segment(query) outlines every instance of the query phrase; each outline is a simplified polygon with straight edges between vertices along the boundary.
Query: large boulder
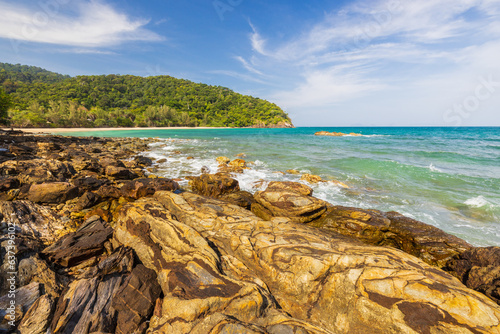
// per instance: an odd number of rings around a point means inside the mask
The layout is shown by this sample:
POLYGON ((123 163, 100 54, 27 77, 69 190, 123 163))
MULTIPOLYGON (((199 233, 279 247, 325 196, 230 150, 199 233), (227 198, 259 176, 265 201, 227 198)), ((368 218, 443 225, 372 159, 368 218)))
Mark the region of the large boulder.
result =
POLYGON ((407 217, 395 212, 383 212, 376 210, 365 210, 357 208, 338 206, 329 207, 327 214, 311 223, 312 226, 334 231, 343 235, 350 236, 369 244, 381 246, 391 246, 417 257, 430 264, 441 268, 445 266, 450 259, 473 247, 470 244, 435 227, 407 217))
POLYGON ((260 219, 247 210, 226 202, 189 193, 156 192, 154 196, 123 205, 117 213, 116 239, 133 248, 145 266, 156 271, 165 297, 160 309, 151 320, 150 330, 160 332, 187 333, 204 328, 200 332, 222 333, 221 328, 239 330, 244 333, 280 331, 314 333, 411 333, 415 332, 446 333, 474 332, 481 333, 500 333, 500 307, 485 296, 464 286, 459 280, 445 272, 429 265, 415 257, 392 248, 370 246, 335 233, 292 222, 287 218, 260 219), (220 326, 227 320, 231 323, 230 327, 220 326))
POLYGON ((77 197, 79 193, 78 188, 74 186, 67 182, 52 182, 50 183, 34 184, 29 188, 28 195, 28 199, 33 202, 38 203, 63 203, 67 201, 77 197))
POLYGON ((291 221, 299 223, 307 223, 325 213, 327 206, 326 202, 311 196, 312 192, 311 188, 303 184, 295 182, 270 182, 266 190, 262 191, 256 192, 254 196, 256 202, 250 206, 253 213, 262 218, 268 220, 274 217, 289 217, 291 221))
POLYGON ((138 174, 137 174, 129 169, 124 167, 117 167, 112 165, 108 165, 105 170, 105 173, 108 177, 119 180, 130 180, 134 179, 138 177, 138 174))
POLYGON ((238 191, 240 190, 238 181, 232 178, 226 173, 217 173, 215 174, 203 174, 198 177, 191 177, 189 182, 195 192, 201 195, 212 197, 216 198, 222 195, 238 191))

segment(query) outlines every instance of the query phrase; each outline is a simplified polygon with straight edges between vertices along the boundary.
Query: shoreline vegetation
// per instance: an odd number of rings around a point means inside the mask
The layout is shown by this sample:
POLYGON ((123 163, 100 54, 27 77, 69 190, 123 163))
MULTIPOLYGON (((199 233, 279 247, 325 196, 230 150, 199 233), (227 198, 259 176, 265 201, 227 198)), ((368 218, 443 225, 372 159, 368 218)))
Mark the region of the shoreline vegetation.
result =
POLYGON ((169 163, 167 159, 157 160, 147 157, 148 145, 169 145, 163 139, 76 137, 0 130, 0 208, 3 266, 0 277, 6 283, 12 272, 20 273, 11 283, 0 286, 0 330, 12 331, 15 327, 22 333, 90 333, 94 332, 115 333, 223 333, 227 332, 252 333, 348 333, 455 332, 500 333, 500 247, 476 247, 439 229, 396 213, 337 206, 315 197, 307 182, 268 182, 266 190, 253 193, 241 191, 234 175, 252 167, 240 157, 213 157, 219 164, 218 170, 211 171, 204 167, 199 174, 188 177, 189 185, 182 188, 176 180, 157 176, 155 172, 158 166, 169 163), (7 256, 9 250, 15 254, 15 260, 7 256), (7 235, 15 235, 11 245, 7 235))
POLYGON ((3 131, 10 131, 11 129, 14 131, 21 131, 29 133, 64 133, 81 132, 114 131, 125 131, 148 130, 189 130, 198 129, 202 130, 211 129, 231 129, 231 127, 117 127, 95 128, 9 128, 3 127, 3 131))
POLYGON ((290 118, 277 104, 252 96, 239 94, 226 87, 203 84, 167 76, 142 77, 130 75, 102 75, 70 77, 36 67, 16 64, 0 63, 0 123, 21 128, 44 127, 50 128, 95 127, 255 127, 294 127, 290 118))

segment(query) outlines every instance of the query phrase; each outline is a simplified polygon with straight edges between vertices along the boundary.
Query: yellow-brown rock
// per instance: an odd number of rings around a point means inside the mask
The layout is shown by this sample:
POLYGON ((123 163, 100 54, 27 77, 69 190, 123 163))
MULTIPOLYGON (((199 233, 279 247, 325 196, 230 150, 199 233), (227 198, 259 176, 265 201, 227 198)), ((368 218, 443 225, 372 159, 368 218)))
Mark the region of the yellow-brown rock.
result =
POLYGON ((318 183, 323 181, 321 177, 317 175, 314 175, 305 173, 305 174, 302 175, 300 180, 302 180, 306 181, 310 183, 318 183))
POLYGON ((307 223, 322 215, 326 211, 327 203, 321 200, 311 196, 312 192, 311 188, 303 184, 295 182, 270 182, 266 190, 262 191, 256 192, 254 196, 256 203, 252 204, 251 209, 253 213, 262 218, 268 220, 274 217, 287 217, 292 221, 298 223, 307 223))
POLYGON ((286 173, 294 175, 296 175, 300 174, 300 171, 293 169, 290 169, 286 170, 286 173))
POLYGON ((231 160, 228 158, 224 156, 219 156, 221 157, 217 157, 216 160, 219 165, 223 165, 228 164, 231 160))

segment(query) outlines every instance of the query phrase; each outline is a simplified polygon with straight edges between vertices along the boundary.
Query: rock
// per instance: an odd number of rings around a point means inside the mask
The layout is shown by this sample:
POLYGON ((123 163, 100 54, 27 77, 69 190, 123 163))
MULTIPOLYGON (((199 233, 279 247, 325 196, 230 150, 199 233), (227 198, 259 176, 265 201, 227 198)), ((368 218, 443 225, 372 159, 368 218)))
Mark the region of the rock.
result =
POLYGON ((94 216, 86 221, 76 232, 68 234, 44 250, 43 253, 50 261, 58 264, 64 267, 72 267, 92 257, 97 256, 105 252, 104 242, 112 236, 114 230, 108 224, 99 218, 94 216))
POLYGON ((167 159, 166 158, 162 158, 158 160, 157 159, 156 163, 161 164, 167 162, 167 159))
POLYGON ((122 196, 131 198, 136 199, 147 196, 153 195, 157 191, 164 190, 171 191, 175 191, 179 189, 178 183, 170 179, 162 178, 146 178, 142 179, 135 179, 135 180, 126 182, 120 189, 122 196))
POLYGON ((92 207, 98 203, 102 200, 101 196, 95 193, 88 191, 85 193, 79 198, 77 204, 76 202, 75 211, 79 211, 92 207))
POLYGON ((300 180, 302 180, 306 181, 310 183, 318 183, 323 181, 321 177, 319 176, 305 173, 305 174, 302 175, 300 180))
POLYGON ((53 153, 61 150, 61 146, 56 143, 52 142, 38 142, 37 145, 38 148, 38 152, 43 153, 41 154, 46 153, 48 152, 53 153))
POLYGON ((100 158, 99 164, 105 169, 109 166, 117 167, 118 168, 124 168, 125 166, 123 162, 112 157, 105 157, 101 159, 100 158))
POLYGON ((121 197, 122 193, 121 189, 117 188, 116 186, 110 185, 104 185, 99 188, 96 193, 103 198, 108 198, 117 199, 121 197))
POLYGON ((115 179, 122 180, 130 180, 138 177, 138 175, 130 170, 126 168, 122 167, 117 167, 110 165, 108 167, 107 165, 105 172, 107 176, 115 179))
POLYGON ((294 175, 296 175, 300 174, 300 171, 293 169, 290 169, 286 170, 286 173, 294 175))
POLYGON ((202 174, 210 174, 211 172, 210 168, 206 166, 202 166, 201 171, 202 174))
POLYGON ((447 263, 446 269, 456 276, 468 287, 485 294, 500 305, 500 247, 475 247, 464 252, 458 255, 447 263))
POLYGON ((246 156, 246 154, 244 153, 240 153, 236 155, 236 157, 241 158, 245 158, 246 156))
POLYGON ((219 196, 219 199, 223 200, 228 202, 239 206, 248 210, 251 210, 251 205, 256 202, 253 196, 250 192, 244 191, 235 191, 237 192, 233 192, 219 196))
POLYGON ((234 159, 228 163, 229 166, 234 167, 246 167, 246 163, 245 160, 241 159, 234 159))
POLYGON ((194 157, 190 156, 186 157, 187 160, 191 160, 196 159, 194 157))
POLYGON ((386 213, 375 210, 367 210, 338 206, 334 206, 328 209, 328 213, 323 217, 311 223, 312 226, 328 229, 347 236, 351 236, 368 244, 394 247, 414 256, 418 257, 427 263, 441 268, 445 266, 450 259, 472 247, 468 243, 437 228, 393 212, 386 213))
POLYGON ((20 144, 11 144, 9 147, 9 152, 12 154, 17 155, 15 156, 29 155, 33 154, 35 150, 32 147, 20 144))
POLYGON ((20 183, 18 179, 11 177, 3 177, 1 178, 0 179, 0 191, 2 192, 6 191, 20 187, 20 183))
POLYGON ((121 286, 113 297, 111 305, 117 314, 117 324, 115 333, 119 334, 140 333, 144 333, 148 326, 146 322, 151 316, 157 299, 160 297, 161 289, 157 281, 157 275, 154 271, 139 264, 132 271, 128 279, 121 286))
POLYGON ((25 315, 22 320, 20 324, 18 329, 21 334, 45 334, 51 322, 53 309, 55 304, 53 299, 50 295, 46 294, 39 297, 30 308, 25 315))
POLYGON ((87 176, 85 177, 80 177, 72 180, 71 183, 80 189, 80 193, 97 190, 98 189, 104 185, 109 185, 110 181, 106 179, 98 179, 94 177, 87 176))
POLYGON ((30 256, 19 260, 18 272, 19 278, 19 286, 24 286, 34 282, 40 283, 43 287, 44 292, 55 298, 59 297, 60 293, 68 282, 67 278, 62 276, 49 267, 45 260, 40 259, 38 253, 30 256))
MULTIPOLYGON (((214 256, 208 249, 196 258, 216 260, 220 258, 223 270, 210 282, 222 282, 224 275, 241 286, 238 280, 253 281, 265 291, 270 291, 283 312, 312 332, 312 328, 334 333, 408 333, 419 332, 452 333, 467 332, 500 333, 500 307, 485 296, 467 288, 454 277, 410 255, 393 248, 366 245, 332 232, 324 232, 303 224, 295 224, 284 218, 274 218, 270 221, 261 220, 242 208, 187 192, 176 194, 169 192, 158 192, 154 195, 178 221, 193 229, 202 237, 211 241, 211 248, 218 250, 214 256)), ((181 254, 195 254, 194 245, 202 245, 202 241, 185 241, 180 244, 181 236, 196 235, 185 227, 173 233, 159 227, 166 224, 160 222, 157 213, 143 211, 148 205, 135 203, 118 214, 119 231, 130 230, 122 236, 123 240, 134 241, 135 247, 145 249, 137 252, 139 258, 149 256, 151 265, 171 268, 163 254, 177 254, 169 248, 185 249, 181 254), (153 252, 151 241, 146 248, 140 240, 156 240, 157 251, 153 252), (142 237, 132 237, 132 233, 140 232, 142 237), (177 238, 175 242, 169 238, 177 238)), ((183 324, 189 327, 194 318, 195 323, 219 310, 212 302, 201 308, 199 297, 194 301, 184 297, 180 302, 165 298, 161 319, 152 318, 151 323, 183 324)), ((239 321, 267 328, 274 324, 268 316, 277 304, 271 303, 262 307, 259 315, 250 316, 247 308, 241 309, 236 317, 239 321)), ((194 277, 188 282, 200 282, 200 269, 182 277, 194 277)), ((173 273, 171 270, 159 274, 160 282, 173 273)), ((229 316, 232 307, 227 307, 221 312, 229 316)), ((246 306, 256 297, 248 295, 246 306)), ((173 285, 161 285, 172 291, 173 285)), ((186 258, 177 260, 186 263, 186 258)), ((191 288, 184 288, 185 294, 191 288)))
POLYGON ((216 162, 220 165, 224 165, 228 164, 231 160, 228 158, 224 156, 221 156, 216 158, 216 162))
POLYGON ((253 213, 262 218, 268 220, 274 217, 288 217, 291 221, 299 223, 306 223, 321 216, 325 212, 327 207, 327 203, 321 200, 311 196, 312 189, 300 183, 292 182, 270 182, 266 190, 256 192, 254 196, 256 203, 252 204, 251 209, 253 213))
POLYGON ((50 245, 62 236, 72 231, 55 211, 47 207, 23 200, 24 201, 14 201, 10 202, 4 201, 0 201, 0 215, 3 216, 6 223, 16 227, 16 232, 27 236, 32 239, 40 240, 44 245, 50 245))
POLYGON ((17 326, 25 314, 40 296, 40 290, 41 288, 39 283, 33 283, 15 290, 16 291, 0 297, 0 330, 11 332, 14 326, 11 326, 10 323, 14 322, 17 326), (13 298, 10 296, 16 296, 13 298), (14 300, 14 303, 10 302, 14 300))
POLYGON ((149 166, 151 166, 153 163, 152 159, 148 158, 149 157, 140 156, 136 156, 134 159, 135 162, 140 165, 144 167, 149 166))
POLYGON ((218 197, 222 195, 238 191, 240 190, 239 185, 237 180, 233 179, 226 174, 222 173, 218 173, 214 174, 203 174, 198 177, 191 177, 189 184, 192 186, 193 190, 202 195, 212 197, 218 197))
POLYGON ((74 198, 78 197, 78 188, 74 186, 67 182, 52 182, 50 183, 34 184, 29 188, 28 197, 29 200, 36 203, 63 203, 74 198))
POLYGON ((65 163, 57 160, 49 159, 30 159, 32 160, 20 161, 14 161, 12 160, 6 161, 0 164, 0 174, 3 175, 14 176, 23 184, 27 184, 43 182, 64 181, 68 178, 72 177, 76 172, 71 164, 65 163))

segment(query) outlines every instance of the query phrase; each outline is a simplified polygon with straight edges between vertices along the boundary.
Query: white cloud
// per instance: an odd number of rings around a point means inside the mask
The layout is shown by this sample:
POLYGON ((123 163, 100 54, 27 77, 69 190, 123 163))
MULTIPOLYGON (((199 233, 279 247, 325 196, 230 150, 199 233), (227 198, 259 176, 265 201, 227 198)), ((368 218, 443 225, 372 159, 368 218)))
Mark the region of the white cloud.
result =
POLYGON ((15 40, 82 47, 102 47, 116 45, 128 41, 160 41, 162 37, 144 27, 149 21, 141 19, 132 19, 125 14, 119 12, 108 4, 98 1, 73 1, 66 5, 58 5, 63 2, 54 0, 49 7, 41 2, 34 6, 29 7, 21 4, 9 4, 5 2, 0 2, 0 37, 15 40), (71 14, 67 10, 72 10, 71 14))
MULTIPOLYGON (((418 117, 428 118, 420 124, 429 124, 442 121, 443 108, 463 99, 463 95, 476 85, 477 77, 500 72, 500 65, 497 60, 500 41, 500 0, 359 0, 334 12, 326 14, 323 20, 287 40, 282 40, 251 25, 252 31, 249 38, 253 53, 239 60, 246 71, 266 73, 275 86, 281 83, 282 89, 270 91, 267 97, 287 109, 299 119, 307 120, 312 107, 316 114, 323 112, 325 119, 332 118, 336 109, 348 110, 359 119, 364 111, 359 109, 353 110, 353 106, 364 106, 366 112, 376 110, 385 116, 381 118, 371 112, 368 117, 374 122, 384 122, 384 117, 402 121, 407 110, 407 120, 414 120, 418 117), (243 60, 252 59, 251 65, 243 60), (371 99, 364 104, 362 99, 371 99)), ((482 115, 496 116, 492 109, 484 111, 482 115)))

